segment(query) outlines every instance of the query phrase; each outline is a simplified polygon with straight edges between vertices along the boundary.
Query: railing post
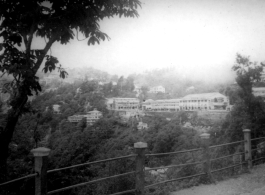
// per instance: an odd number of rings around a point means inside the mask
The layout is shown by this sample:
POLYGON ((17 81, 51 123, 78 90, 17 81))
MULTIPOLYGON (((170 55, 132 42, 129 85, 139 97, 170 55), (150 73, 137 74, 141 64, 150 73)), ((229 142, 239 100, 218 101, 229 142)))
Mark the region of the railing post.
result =
POLYGON ((245 142, 244 143, 245 157, 245 161, 249 162, 248 163, 248 169, 252 168, 252 159, 251 144, 251 130, 249 129, 245 129, 243 130, 244 134, 244 138, 245 142))
POLYGON ((210 139, 210 134, 206 133, 204 133, 200 135, 202 142, 203 154, 203 158, 205 162, 204 165, 204 171, 206 174, 208 179, 211 183, 215 183, 215 179, 214 181, 212 174, 211 173, 211 166, 210 151, 209 147, 210 139))
POLYGON ((144 195, 144 191, 145 177, 145 169, 144 165, 145 161, 145 150, 147 147, 147 143, 139 142, 135 143, 134 142, 134 146, 136 154, 137 154, 136 159, 136 189, 135 194, 138 195, 144 195))
POLYGON ((42 147, 41 147, 31 150, 34 156, 35 172, 37 175, 35 178, 35 195, 47 195, 47 173, 48 157, 50 150, 50 149, 42 147))

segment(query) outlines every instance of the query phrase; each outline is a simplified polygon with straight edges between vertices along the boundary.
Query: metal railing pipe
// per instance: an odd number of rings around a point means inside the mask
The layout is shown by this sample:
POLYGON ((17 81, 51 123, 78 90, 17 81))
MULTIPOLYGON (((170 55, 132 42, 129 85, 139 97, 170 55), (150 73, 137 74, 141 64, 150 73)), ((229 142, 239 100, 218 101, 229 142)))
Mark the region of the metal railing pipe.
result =
POLYGON ((154 186, 166 183, 177 181, 185 179, 190 179, 188 178, 196 177, 204 175, 206 175, 206 173, 199 173, 201 174, 197 174, 189 176, 178 178, 164 181, 153 184, 146 186, 145 185, 145 189, 147 189, 154 186))
POLYGON ((198 148, 196 149, 186 150, 174 152, 162 153, 148 154, 145 155, 148 156, 155 156, 170 155, 175 155, 183 153, 192 152, 198 151, 203 149, 199 148, 198 148))
POLYGON ((208 147, 210 148, 210 149, 218 147, 226 146, 236 144, 243 143, 246 141, 244 140, 240 140, 242 141, 238 141, 224 144, 216 145, 208 147))
POLYGON ((50 191, 46 194, 52 194, 67 190, 78 187, 94 183, 99 182, 106 180, 115 178, 128 175, 137 173, 134 171, 130 172, 129 172, 121 174, 111 176, 107 177, 94 180, 90 181, 77 184, 66 187, 51 191, 50 191))
POLYGON ((134 154, 130 155, 120 157, 112 158, 101 160, 89 162, 75 165, 70 166, 66 167, 60 168, 49 170, 46 172, 49 173, 65 170, 68 169, 75 168, 88 165, 96 164, 101 163, 108 162, 116 160, 124 159, 127 158, 136 157, 136 155, 134 154))
POLYGON ((8 181, 4 183, 1 183, 0 186, 2 186, 15 182, 29 178, 31 178, 37 175, 37 173, 35 173, 33 174, 27 175, 23 177, 18 178, 13 180, 8 181))

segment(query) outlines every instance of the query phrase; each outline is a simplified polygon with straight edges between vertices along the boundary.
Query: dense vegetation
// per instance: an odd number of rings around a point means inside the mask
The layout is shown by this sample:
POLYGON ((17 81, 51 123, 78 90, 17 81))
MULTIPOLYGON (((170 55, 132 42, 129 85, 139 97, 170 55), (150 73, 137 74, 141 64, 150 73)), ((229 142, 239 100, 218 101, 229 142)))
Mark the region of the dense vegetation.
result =
MULTIPOLYGON (((8 170, 8 176, 6 180, 19 177, 33 172, 33 157, 30 151, 33 147, 45 146, 51 149, 49 169, 59 168, 86 162, 126 155, 134 153, 133 143, 140 141, 148 143, 147 153, 161 153, 201 147, 199 136, 201 132, 200 126, 210 126, 211 144, 223 143, 242 139, 242 129, 250 128, 254 137, 264 136, 264 103, 261 98, 253 96, 249 86, 262 85, 259 81, 261 69, 258 65, 253 71, 237 71, 237 85, 233 84, 227 86, 219 85, 219 91, 229 96, 230 100, 234 102, 234 108, 225 120, 217 123, 199 119, 195 113, 191 115, 181 112, 170 114, 157 114, 141 117, 141 121, 148 122, 148 130, 137 130, 136 126, 139 121, 133 117, 127 121, 121 120, 120 116, 107 110, 105 103, 106 97, 132 97, 136 96, 133 83, 140 80, 140 76, 134 76, 115 78, 104 74, 108 81, 103 84, 98 80, 87 79, 70 84, 64 84, 57 82, 42 86, 44 92, 36 97, 27 105, 28 111, 20 117, 13 139, 9 147, 8 170), (103 113, 103 117, 90 127, 83 120, 76 124, 68 123, 67 117, 77 113, 81 114, 94 109, 95 107, 103 113), (54 104, 60 105, 60 114, 55 113, 53 109, 54 104), (188 128, 183 125, 189 121, 193 126, 188 128), (112 81, 118 82, 113 86, 112 81)), ((135 169, 134 159, 122 160, 77 168, 49 174, 48 186, 51 190, 107 176, 130 171, 135 169)), ((134 188, 134 175, 90 185, 63 192, 62 194, 108 194, 134 188)), ((202 154, 197 152, 173 156, 159 156, 146 159, 146 167, 166 166, 172 164, 183 164, 202 160, 202 154)), ((173 178, 185 176, 201 172, 201 165, 169 170, 164 174, 160 175, 146 174, 146 180, 147 184, 173 178)), ((147 193, 152 194, 165 194, 172 190, 180 188, 207 182, 203 177, 151 188, 147 193)), ((14 183, 5 188, 0 188, 2 194, 34 194, 33 179, 29 179, 22 182, 14 183)), ((242 151, 242 147, 227 147, 214 150, 211 157, 216 157, 232 153, 242 151)), ((212 168, 220 168, 233 163, 232 158, 212 163, 212 168)), ((230 170, 214 176, 218 179, 238 172, 230 170)), ((238 64, 251 61, 248 58, 238 55, 237 60, 238 64)), ((0 117, 1 125, 5 123, 5 113, 2 112, 0 117)), ((209 86, 197 92, 214 91, 208 89, 213 87, 209 86)), ((142 97, 149 98, 154 95, 145 92, 142 97)))
POLYGON ((42 91, 38 76, 37 75, 38 71, 42 69, 45 73, 58 70, 60 77, 65 78, 67 73, 62 67, 56 56, 53 56, 51 50, 54 43, 67 44, 75 38, 79 41, 86 40, 88 45, 93 45, 98 44, 106 39, 110 39, 108 35, 100 30, 100 21, 106 18, 117 16, 122 17, 139 17, 137 10, 141 5, 141 2, 137 0, 129 0, 109 1, 105 0, 97 1, 75 0, 70 1, 40 0, 30 0, 28 1, 0 1, 0 69, 1 75, 9 75, 12 81, 7 83, 5 87, 10 91, 11 99, 10 108, 5 121, 2 131, 0 131, 0 151, 1 155, 0 162, 0 181, 4 181, 6 174, 6 166, 8 155, 8 148, 11 141, 17 124, 20 117, 28 109, 27 104, 29 97, 42 91), (33 47, 35 41, 43 41, 43 44, 38 44, 37 48, 33 47))

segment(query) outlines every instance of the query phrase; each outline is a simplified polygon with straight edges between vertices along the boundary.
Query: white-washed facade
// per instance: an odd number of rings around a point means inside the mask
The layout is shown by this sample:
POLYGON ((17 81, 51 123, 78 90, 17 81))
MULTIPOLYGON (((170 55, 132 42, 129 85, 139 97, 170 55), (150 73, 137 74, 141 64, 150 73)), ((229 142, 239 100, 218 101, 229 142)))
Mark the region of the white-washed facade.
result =
POLYGON ((257 97, 260 97, 265 98, 265 87, 253 87, 252 90, 253 95, 257 97))
POLYGON ((137 110, 139 109, 140 103, 139 99, 135 98, 109 98, 106 103, 109 110, 121 111, 126 110, 137 110))
POLYGON ((76 115, 70 116, 68 117, 68 121, 73 123, 77 123, 83 119, 83 118, 87 118, 86 119, 87 124, 91 124, 91 125, 101 118, 102 117, 102 113, 99 111, 95 109, 96 110, 91 111, 86 114, 82 115, 76 115))
POLYGON ((160 93, 158 92, 162 93, 165 93, 165 88, 162 86, 154 86, 156 87, 152 87, 149 92, 152 93, 160 93))
POLYGON ((158 111, 177 111, 182 110, 186 111, 199 110, 226 110, 226 109, 229 105, 229 99, 225 96, 219 93, 205 93, 203 94, 191 94, 179 99, 175 99, 155 100, 149 100, 145 102, 143 102, 142 106, 143 110, 158 111))
POLYGON ((142 109, 144 110, 161 111, 179 111, 180 109, 179 105, 180 99, 166 99, 162 100, 148 100, 142 103, 142 109))

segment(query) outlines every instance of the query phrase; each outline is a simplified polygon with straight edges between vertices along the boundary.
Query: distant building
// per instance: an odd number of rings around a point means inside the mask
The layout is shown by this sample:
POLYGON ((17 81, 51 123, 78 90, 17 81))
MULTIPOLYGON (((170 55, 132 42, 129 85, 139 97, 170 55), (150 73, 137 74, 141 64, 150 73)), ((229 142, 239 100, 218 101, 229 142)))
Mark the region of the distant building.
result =
POLYGON ((261 82, 265 82, 265 71, 262 71, 261 74, 260 79, 261 77, 261 82))
POLYGON ((107 105, 107 109, 117 111, 121 111, 134 110, 138 110, 140 105, 140 103, 139 99, 135 98, 108 98, 106 102, 107 105))
POLYGON ((141 91, 141 86, 135 85, 134 88, 134 90, 132 91, 136 92, 136 97, 139 97, 140 93, 141 95, 142 89, 141 91))
MULTIPOLYGON (((52 112, 55 114, 61 114, 60 109, 60 105, 56 104, 52 105, 52 112)), ((45 111, 48 111, 48 107, 47 106, 45 111)))
POLYGON ((102 117, 102 112, 101 112, 96 109, 95 109, 92 111, 87 112, 87 114, 81 115, 76 115, 70 116, 68 117, 68 121, 72 123, 76 123, 80 122, 83 118, 86 118, 87 125, 88 124, 92 125, 93 124, 102 117))
POLYGON ((184 91, 189 92, 194 91, 195 87, 193 86, 189 87, 184 91))
POLYGON ((81 88, 80 87, 76 89, 76 94, 81 94, 82 92, 81 88))
POLYGON ((179 111, 180 109, 180 99, 173 99, 155 100, 149 99, 142 103, 142 108, 143 110, 158 111, 179 111))
POLYGON ((152 110, 153 108, 153 104, 151 104, 155 101, 151 99, 147 99, 149 100, 144 100, 146 101, 142 102, 142 109, 145 110, 152 110))
POLYGON ((182 110, 186 111, 203 110, 225 110, 230 107, 229 106, 229 99, 225 96, 217 92, 213 93, 211 93, 193 94, 182 97, 184 98, 174 99, 153 100, 149 99, 142 103, 142 108, 143 110, 156 111, 178 111, 182 110))
POLYGON ((139 122, 138 126, 137 124, 137 129, 139 130, 143 130, 148 128, 148 124, 147 123, 139 122))
POLYGON ((217 92, 213 92, 215 93, 209 93, 195 94, 191 94, 183 97, 180 101, 180 109, 183 110, 226 110, 226 108, 229 104, 229 98, 217 92))
POLYGON ((160 93, 158 92, 162 93, 165 93, 165 88, 164 87, 160 85, 161 86, 156 86, 151 88, 149 91, 149 93, 160 93))
POLYGON ((257 88, 253 87, 252 90, 253 95, 257 97, 260 97, 265 98, 265 87, 255 87, 257 88))
POLYGON ((57 114, 61 114, 60 109, 60 105, 56 104, 54 104, 53 107, 53 113, 57 114))

